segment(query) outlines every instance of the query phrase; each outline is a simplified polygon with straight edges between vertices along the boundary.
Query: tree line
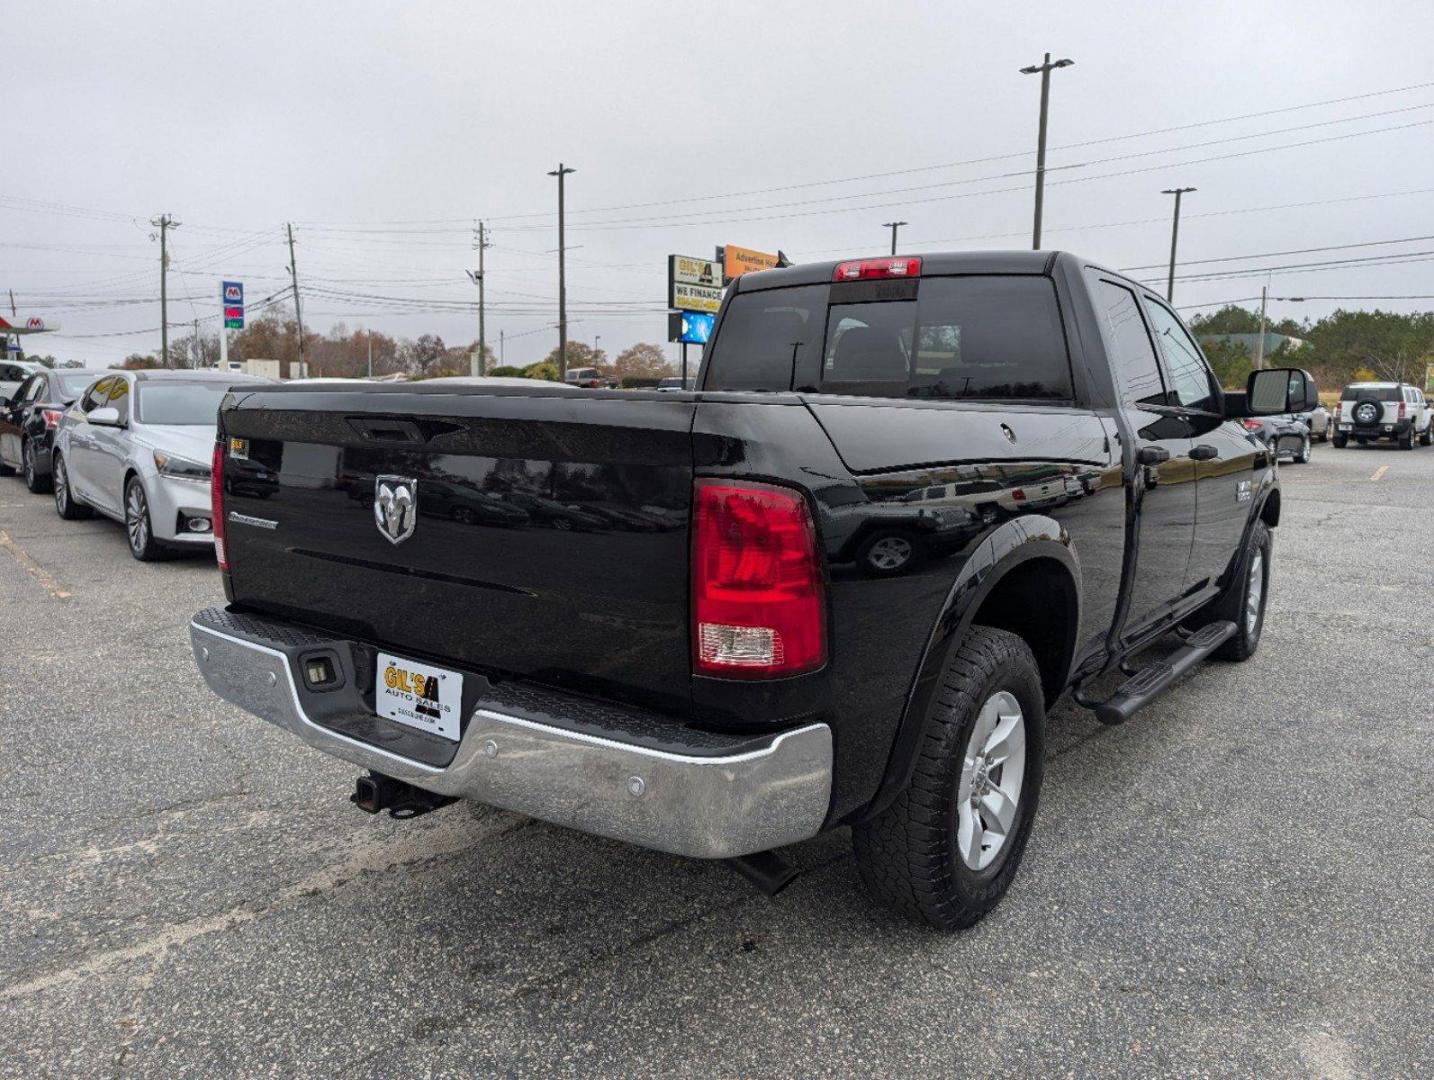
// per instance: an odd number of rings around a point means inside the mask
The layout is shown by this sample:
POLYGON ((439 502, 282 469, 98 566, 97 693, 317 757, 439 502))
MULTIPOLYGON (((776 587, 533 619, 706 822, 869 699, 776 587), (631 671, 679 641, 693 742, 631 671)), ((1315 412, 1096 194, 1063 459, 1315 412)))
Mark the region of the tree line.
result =
MULTIPOLYGON (((1378 310, 1338 310, 1320 319, 1298 321, 1288 318, 1267 322, 1266 331, 1303 341, 1297 348, 1285 342, 1265 357, 1265 366, 1295 366, 1309 369, 1322 389, 1337 389, 1350 382, 1381 380, 1410 382, 1424 387, 1429 364, 1434 363, 1434 312, 1395 313, 1378 310)), ((1245 343, 1221 337, 1232 334, 1259 334, 1259 311, 1229 304, 1210 315, 1192 317, 1188 323, 1224 387, 1242 387, 1254 363, 1252 351, 1245 343)))
MULTIPOLYGON (((470 356, 477 351, 477 341, 451 346, 440 336, 426 333, 410 339, 364 329, 351 329, 339 322, 325 335, 305 327, 303 353, 311 376, 350 377, 401 375, 416 379, 470 374, 470 356)), ((610 358, 606 351, 572 340, 567 345, 568 368, 596 367, 603 376, 623 381, 660 379, 675 373, 659 344, 638 343, 610 358)), ((300 359, 297 321, 268 313, 249 322, 244 329, 230 334, 227 353, 230 360, 266 359, 295 364, 300 359)), ((212 367, 219 363, 220 349, 217 331, 176 337, 170 341, 167 364, 155 353, 133 353, 116 366, 130 369, 212 367)), ((558 348, 537 360, 518 365, 501 365, 490 342, 485 350, 485 370, 491 375, 558 380, 558 348)))

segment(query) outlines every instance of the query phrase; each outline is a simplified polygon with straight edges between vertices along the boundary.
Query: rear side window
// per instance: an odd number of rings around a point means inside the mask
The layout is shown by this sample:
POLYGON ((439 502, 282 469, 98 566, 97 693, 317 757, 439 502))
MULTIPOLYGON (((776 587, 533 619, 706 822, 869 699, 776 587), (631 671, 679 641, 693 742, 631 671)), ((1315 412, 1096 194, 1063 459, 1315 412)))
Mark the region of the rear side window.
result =
POLYGON ((1112 348, 1111 362, 1116 383, 1122 401, 1135 404, 1164 405, 1167 401, 1155 350, 1141 314, 1135 295, 1129 288, 1099 278, 1094 284, 1094 296, 1105 318, 1112 348))

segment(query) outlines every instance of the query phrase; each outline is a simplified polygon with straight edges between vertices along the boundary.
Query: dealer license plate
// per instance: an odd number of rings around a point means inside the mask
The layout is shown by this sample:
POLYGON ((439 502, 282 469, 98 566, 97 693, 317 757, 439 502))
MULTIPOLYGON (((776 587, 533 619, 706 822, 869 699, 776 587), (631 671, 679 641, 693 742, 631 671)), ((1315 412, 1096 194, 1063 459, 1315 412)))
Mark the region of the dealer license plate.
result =
POLYGON ((455 741, 459 740, 462 696, 462 674, 389 654, 380 652, 377 656, 375 695, 375 710, 378 715, 404 725, 455 741))

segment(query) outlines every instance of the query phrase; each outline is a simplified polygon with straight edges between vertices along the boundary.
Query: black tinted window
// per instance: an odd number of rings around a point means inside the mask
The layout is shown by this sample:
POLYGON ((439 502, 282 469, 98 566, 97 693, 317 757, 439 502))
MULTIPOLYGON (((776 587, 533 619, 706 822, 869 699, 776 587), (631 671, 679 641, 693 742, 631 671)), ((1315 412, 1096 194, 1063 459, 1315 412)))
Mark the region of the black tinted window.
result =
POLYGON ((1396 402, 1400 400, 1400 391, 1398 387, 1376 387, 1352 385, 1346 387, 1342 393, 1341 399, 1351 401, 1361 398, 1368 400, 1374 400, 1384 402, 1396 402))
POLYGON ((920 289, 915 349, 907 394, 916 398, 1069 399, 1073 396, 1068 356, 1054 286, 1044 277, 989 276, 923 279, 920 289))
POLYGON ((828 285, 814 285, 737 294, 730 303, 714 341, 703 389, 783 391, 793 386, 793 371, 815 366, 802 363, 820 350, 825 321, 828 285))
POLYGON ((1147 307, 1156 336, 1160 343, 1178 404, 1193 409, 1215 413, 1217 403, 1210 372, 1200 351, 1175 314, 1160 303, 1147 299, 1147 307))
POLYGON ((1157 357, 1134 294, 1130 289, 1106 280, 1097 280, 1094 285, 1093 299, 1097 302, 1106 321, 1112 354, 1110 358, 1117 389, 1123 401, 1142 404, 1165 404, 1167 400, 1161 378, 1157 357))

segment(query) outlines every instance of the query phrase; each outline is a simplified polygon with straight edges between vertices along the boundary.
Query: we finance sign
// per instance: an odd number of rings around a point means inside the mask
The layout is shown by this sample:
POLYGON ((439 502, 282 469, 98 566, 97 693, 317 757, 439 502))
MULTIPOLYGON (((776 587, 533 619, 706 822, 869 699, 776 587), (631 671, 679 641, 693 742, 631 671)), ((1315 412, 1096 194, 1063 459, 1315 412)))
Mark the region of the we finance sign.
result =
POLYGON ((668 262, 668 307, 680 311, 714 313, 720 308, 722 292, 722 273, 720 265, 714 260, 682 255, 670 255, 668 262))

